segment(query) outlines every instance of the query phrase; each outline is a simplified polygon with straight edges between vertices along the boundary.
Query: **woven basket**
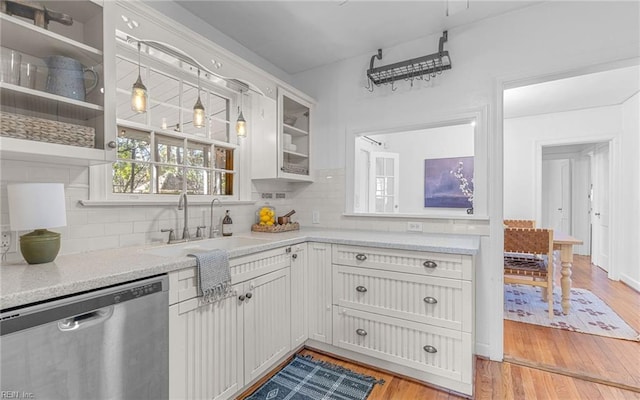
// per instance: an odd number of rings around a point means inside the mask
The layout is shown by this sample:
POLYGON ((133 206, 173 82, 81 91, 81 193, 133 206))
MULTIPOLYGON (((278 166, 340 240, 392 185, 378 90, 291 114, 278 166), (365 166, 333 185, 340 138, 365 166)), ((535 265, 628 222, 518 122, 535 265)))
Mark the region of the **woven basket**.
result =
POLYGON ((95 130, 94 128, 51 120, 17 114, 5 112, 0 112, 0 135, 14 138, 75 146, 81 147, 94 148, 95 130))
POLYGON ((261 232, 276 233, 292 231, 301 229, 298 222, 294 222, 282 225, 273 225, 269 226, 256 224, 252 225, 251 230, 255 232, 261 232))
POLYGON ((304 175, 308 175, 310 170, 306 167, 291 163, 284 162, 283 167, 283 171, 288 173, 304 175))

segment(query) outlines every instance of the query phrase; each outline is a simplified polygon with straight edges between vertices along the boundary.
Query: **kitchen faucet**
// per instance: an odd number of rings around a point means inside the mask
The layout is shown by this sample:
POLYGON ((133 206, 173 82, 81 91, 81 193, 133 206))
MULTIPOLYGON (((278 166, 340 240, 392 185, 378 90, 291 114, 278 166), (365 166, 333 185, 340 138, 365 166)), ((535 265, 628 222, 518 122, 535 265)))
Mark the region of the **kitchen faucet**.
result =
POLYGON ((187 240, 191 237, 190 236, 188 225, 188 207, 187 196, 186 192, 182 192, 179 199, 178 210, 183 210, 184 208, 184 226, 183 231, 182 240, 187 240))
POLYGON ((214 220, 214 205, 217 200, 218 206, 218 208, 222 206, 221 202, 219 198, 215 198, 211 201, 210 206, 210 208, 211 224, 209 237, 212 238, 216 237, 216 234, 219 234, 220 232, 219 228, 215 225, 214 220))

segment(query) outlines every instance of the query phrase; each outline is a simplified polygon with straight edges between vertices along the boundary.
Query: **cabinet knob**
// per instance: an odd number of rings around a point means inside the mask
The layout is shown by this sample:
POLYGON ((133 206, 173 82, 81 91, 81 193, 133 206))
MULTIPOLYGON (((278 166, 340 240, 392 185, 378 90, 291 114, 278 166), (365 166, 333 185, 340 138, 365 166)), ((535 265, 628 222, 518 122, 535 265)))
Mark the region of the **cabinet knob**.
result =
POLYGON ((252 298, 252 294, 251 292, 247 292, 245 296, 246 296, 247 300, 248 299, 252 298))
POLYGON ((356 291, 361 293, 365 293, 367 292, 367 288, 363 286, 357 286, 356 289, 356 291))
POLYGON ((293 253, 295 254, 292 254, 292 259, 295 259, 293 260, 297 259, 297 254, 293 253))
POLYGON ((432 354, 437 352, 437 349, 434 347, 429 345, 425 345, 423 348, 425 352, 432 353, 432 354))
POLYGON ((423 299, 425 303, 431 304, 437 304, 438 300, 433 297, 426 297, 423 299))
POLYGON ((429 260, 428 260, 423 263, 424 268, 425 267, 428 268, 432 268, 432 269, 437 267, 437 263, 433 261, 429 260))
POLYGON ((360 328, 356 330, 356 334, 363 337, 367 336, 367 332, 365 330, 360 328))
POLYGON ((240 295, 238 298, 238 300, 242 302, 243 301, 245 300, 245 295, 240 295))
POLYGON ((107 146, 112 149, 118 148, 117 147, 117 145, 115 141, 112 141, 108 142, 107 146))
POLYGON ((368 257, 364 254, 360 253, 355 256, 356 260, 361 261, 365 261, 367 258, 368 257))

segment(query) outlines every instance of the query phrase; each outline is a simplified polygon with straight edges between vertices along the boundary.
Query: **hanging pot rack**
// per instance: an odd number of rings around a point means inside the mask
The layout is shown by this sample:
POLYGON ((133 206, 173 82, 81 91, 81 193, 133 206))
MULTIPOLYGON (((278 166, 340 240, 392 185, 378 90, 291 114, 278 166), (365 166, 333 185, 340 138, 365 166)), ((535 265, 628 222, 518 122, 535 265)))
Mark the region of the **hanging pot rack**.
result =
POLYGON ((452 68, 451 59, 448 51, 444 50, 444 44, 448 38, 448 31, 444 31, 439 40, 439 52, 420 57, 406 60, 384 66, 374 67, 374 63, 375 59, 382 60, 382 49, 378 49, 377 53, 371 57, 370 63, 370 67, 367 71, 367 89, 372 92, 375 86, 391 84, 393 92, 396 90, 394 82, 400 80, 411 81, 412 87, 414 79, 427 81, 441 74, 444 70, 448 70, 452 68))

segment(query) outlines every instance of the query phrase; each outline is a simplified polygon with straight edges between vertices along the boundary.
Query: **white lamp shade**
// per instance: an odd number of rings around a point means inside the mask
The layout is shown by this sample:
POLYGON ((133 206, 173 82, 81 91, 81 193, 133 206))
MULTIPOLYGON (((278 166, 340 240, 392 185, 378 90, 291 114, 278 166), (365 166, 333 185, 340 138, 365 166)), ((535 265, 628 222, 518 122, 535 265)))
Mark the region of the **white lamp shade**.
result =
POLYGON ((59 183, 26 183, 22 184, 7 184, 10 224, 12 231, 22 231, 38 229, 42 229, 66 226, 66 213, 64 189, 64 185, 59 183))

